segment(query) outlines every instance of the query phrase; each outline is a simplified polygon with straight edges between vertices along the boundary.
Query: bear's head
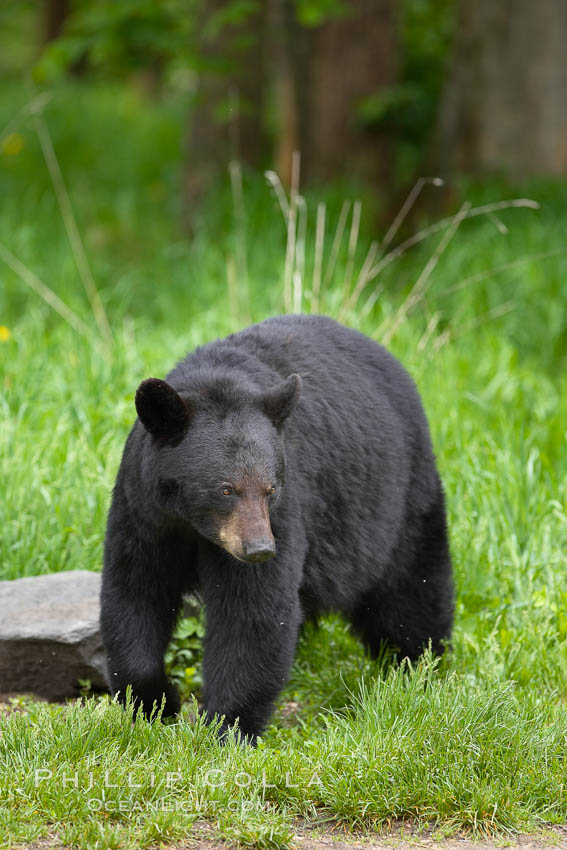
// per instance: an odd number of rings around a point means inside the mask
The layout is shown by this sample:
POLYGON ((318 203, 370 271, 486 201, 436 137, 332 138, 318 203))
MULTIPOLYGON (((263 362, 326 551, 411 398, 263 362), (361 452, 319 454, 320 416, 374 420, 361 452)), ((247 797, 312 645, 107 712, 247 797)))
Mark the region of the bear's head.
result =
POLYGON ((276 552, 270 517, 281 497, 285 481, 285 461, 283 425, 297 403, 302 392, 302 380, 297 374, 293 374, 266 392, 261 392, 223 378, 202 381, 188 390, 176 389, 165 381, 153 378, 143 381, 136 392, 136 407, 139 419, 151 439, 149 450, 144 456, 144 476, 161 511, 176 522, 187 523, 203 537, 224 549, 239 561, 258 562, 274 557, 276 552))

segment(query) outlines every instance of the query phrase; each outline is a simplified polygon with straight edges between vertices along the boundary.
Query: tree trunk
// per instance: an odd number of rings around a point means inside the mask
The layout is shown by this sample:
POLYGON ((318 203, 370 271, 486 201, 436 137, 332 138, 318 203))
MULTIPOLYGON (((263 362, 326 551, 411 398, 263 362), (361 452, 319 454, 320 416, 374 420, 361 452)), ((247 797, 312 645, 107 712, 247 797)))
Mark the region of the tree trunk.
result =
POLYGON ((294 19, 294 10, 291 0, 267 0, 269 60, 267 70, 270 79, 274 118, 273 137, 273 159, 274 167, 284 186, 290 188, 293 152, 300 148, 299 133, 298 94, 295 71, 296 61, 294 42, 298 34, 298 27, 294 19))
POLYGON ((196 103, 191 113, 187 149, 185 195, 189 213, 212 185, 213 178, 231 159, 238 158, 258 168, 262 163, 262 153, 268 149, 265 125, 269 124, 272 146, 272 162, 284 184, 289 187, 293 150, 301 150, 301 182, 332 179, 347 173, 372 186, 387 185, 390 175, 390 142, 387 132, 377 126, 365 125, 357 111, 361 103, 395 82, 398 68, 398 39, 395 0, 348 0, 344 16, 333 18, 315 29, 305 28, 297 22, 293 0, 265 0, 243 23, 227 25, 210 37, 210 19, 226 6, 226 0, 209 0, 202 4, 202 66, 196 103), (227 108, 231 115, 226 121, 227 108))
POLYGON ((263 40, 265 24, 263 11, 252 12, 241 24, 226 24, 211 34, 210 20, 226 6, 226 0, 210 0, 202 5, 203 12, 200 30, 204 33, 201 54, 202 71, 199 78, 195 104, 190 113, 185 174, 185 200, 189 215, 207 193, 217 175, 234 159, 242 160, 258 168, 263 146, 262 119, 263 89, 263 40))
MULTIPOLYGON (((311 33, 307 53, 307 90, 301 110, 303 118, 302 141, 305 168, 309 176, 321 180, 331 179, 346 172, 367 181, 382 183, 389 178, 390 162, 390 142, 387 133, 378 126, 365 126, 356 111, 365 98, 375 95, 396 81, 398 70, 398 32, 395 0, 349 0, 346 16, 330 20, 311 33)), ((299 85, 305 89, 305 79, 299 85)))
POLYGON ((42 11, 42 17, 41 40, 42 45, 46 45, 60 35, 65 21, 69 12, 69 4, 68 0, 43 0, 42 11))
POLYGON ((441 109, 435 158, 444 172, 455 170, 475 173, 504 172, 517 179, 536 174, 561 175, 567 173, 567 2, 560 0, 461 0, 453 61, 441 109))

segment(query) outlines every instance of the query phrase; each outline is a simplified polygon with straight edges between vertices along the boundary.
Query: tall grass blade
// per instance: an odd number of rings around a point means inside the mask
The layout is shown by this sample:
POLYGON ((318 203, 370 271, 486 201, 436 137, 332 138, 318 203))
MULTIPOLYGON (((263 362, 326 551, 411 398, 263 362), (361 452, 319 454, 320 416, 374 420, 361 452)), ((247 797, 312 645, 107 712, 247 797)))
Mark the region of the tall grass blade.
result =
POLYGON ((343 288, 343 301, 347 301, 349 296, 352 279, 356 249, 358 241, 362 204, 359 200, 354 202, 351 222, 351 226, 348 246, 347 263, 343 288))
POLYGON ((269 170, 264 172, 264 175, 268 183, 272 188, 277 199, 285 222, 287 223, 289 214, 289 203, 284 189, 279 177, 275 171, 269 170))
POLYGON ((239 302, 237 290, 237 277, 234 258, 230 253, 226 259, 226 271, 229 306, 232 321, 233 329, 237 329, 240 323, 239 308, 239 302))
POLYGON ((385 324, 390 320, 385 320, 378 328, 376 335, 380 336, 384 333, 382 340, 385 345, 389 344, 400 326, 405 320, 408 314, 424 295, 429 285, 431 275, 439 260, 462 222, 471 208, 470 202, 465 202, 448 227, 433 253, 427 262, 408 295, 397 311, 393 322, 386 331, 385 324))
POLYGON ((47 125, 42 115, 38 115, 35 120, 36 130, 42 151, 60 209, 64 224, 78 270, 100 332, 103 339, 107 345, 112 346, 112 333, 106 312, 94 280, 63 177, 47 125))
POLYGON ((382 293, 385 288, 381 285, 377 285, 374 289, 370 295, 361 309, 359 315, 361 322, 369 314, 377 301, 379 297, 382 293))
POLYGON ((492 278, 496 274, 533 262, 567 253, 567 248, 560 248, 542 252, 521 257, 515 260, 495 266, 492 268, 466 277, 457 282, 453 285, 442 290, 439 294, 441 296, 452 294, 466 288, 471 284, 492 278))
POLYGON ((237 291, 245 322, 251 322, 250 311, 249 282, 248 271, 246 225, 246 216, 243 195, 242 172, 240 161, 232 160, 229 164, 229 169, 235 226, 236 248, 236 268, 238 283, 237 291))
POLYGON ((436 311, 428 321, 426 328, 417 345, 417 350, 421 352, 425 350, 430 340, 438 325, 442 315, 440 311, 436 311))
POLYGON ((383 238, 381 245, 382 249, 386 248, 390 245, 402 224, 413 207, 423 188, 427 185, 433 185, 439 187, 444 186, 444 181, 438 177, 421 177, 415 183, 394 219, 390 227, 383 238))
POLYGON ((454 328, 450 329, 451 337, 453 339, 460 337, 472 331, 486 322, 505 315, 513 311, 517 306, 514 301, 510 300, 500 304, 489 310, 478 315, 465 324, 454 328))
POLYGON ((0 256, 3 260, 21 280, 35 292, 78 333, 85 338, 96 348, 99 353, 104 354, 105 350, 98 339, 94 338, 91 330, 80 317, 65 304, 53 290, 49 287, 30 269, 26 266, 0 242, 0 256))
POLYGON ((319 310, 319 301, 321 285, 321 276, 323 256, 325 232, 326 206, 324 202, 319 202, 317 209, 317 214, 315 244, 314 265, 312 285, 312 301, 311 310, 316 314, 319 310))
POLYGON ((295 269, 293 275, 293 312, 297 314, 301 313, 302 309, 302 280, 301 275, 298 269, 295 269))
POLYGON ((352 292, 344 302, 339 313, 339 318, 343 318, 347 315, 349 311, 355 308, 361 294, 369 280, 370 272, 377 253, 379 248, 378 241, 373 241, 370 246, 356 281, 352 292))
MULTIPOLYGON (((453 216, 443 219, 415 233, 381 258, 375 266, 371 269, 369 281, 376 277, 389 265, 413 247, 419 244, 429 237, 450 226, 454 220, 453 216)), ((527 208, 536 210, 541 207, 537 202, 530 199, 522 198, 502 201, 470 208, 465 218, 472 218, 492 213, 496 211, 513 208, 527 208)))
POLYGON ((284 311, 288 314, 292 309, 292 286, 294 265, 295 261, 296 239, 297 202, 300 176, 300 155, 298 151, 294 151, 292 159, 292 167, 289 211, 287 221, 287 240, 284 275, 284 311))
POLYGON ((0 132, 0 138, 2 138, 18 128, 23 118, 40 113, 51 99, 51 94, 48 92, 42 92, 18 110, 12 117, 0 132))
POLYGON ((345 200, 342 205, 337 226, 331 248, 330 256, 323 283, 324 289, 328 286, 333 276, 338 255, 351 203, 350 201, 345 200))
POLYGON ((296 259, 296 267, 293 277, 293 309, 295 313, 300 313, 302 309, 303 282, 305 271, 305 252, 307 220, 307 206, 304 198, 300 195, 297 196, 297 226, 296 249, 295 253, 296 259))

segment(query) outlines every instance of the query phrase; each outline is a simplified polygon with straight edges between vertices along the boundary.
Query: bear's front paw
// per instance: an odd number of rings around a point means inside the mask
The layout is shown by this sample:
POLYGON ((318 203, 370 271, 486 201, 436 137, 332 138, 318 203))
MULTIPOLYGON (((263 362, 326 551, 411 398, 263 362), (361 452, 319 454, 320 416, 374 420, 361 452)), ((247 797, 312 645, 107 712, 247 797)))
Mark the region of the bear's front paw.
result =
MULTIPOLYGON (((145 686, 139 686, 132 690, 132 699, 135 711, 141 710, 147 720, 155 720, 162 707, 161 716, 162 719, 175 715, 179 712, 180 706, 180 701, 178 693, 175 687, 170 683, 166 681, 158 686, 153 682, 144 684, 145 686)), ((126 704, 126 697, 121 701, 126 704)))
POLYGON ((229 732, 234 731, 236 742, 244 746, 248 746, 257 747, 257 735, 253 733, 245 734, 239 729, 238 725, 234 726, 223 722, 218 731, 219 743, 224 746, 226 744, 229 732))
POLYGON ((165 703, 162 718, 174 716, 178 714, 180 709, 180 700, 177 688, 168 682, 165 691, 165 703))

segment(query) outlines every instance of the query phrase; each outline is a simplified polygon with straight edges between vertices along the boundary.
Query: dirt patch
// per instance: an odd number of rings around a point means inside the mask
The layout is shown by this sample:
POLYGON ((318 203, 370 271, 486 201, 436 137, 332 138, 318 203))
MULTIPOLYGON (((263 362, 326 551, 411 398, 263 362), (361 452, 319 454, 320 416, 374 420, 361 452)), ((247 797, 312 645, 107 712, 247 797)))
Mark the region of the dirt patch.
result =
MULTIPOLYGON (((408 825, 398 826, 384 833, 356 834, 343 831, 339 826, 313 828, 298 824, 293 839, 293 845, 296 850, 502 850, 507 847, 511 850, 567 850, 567 826, 551 826, 537 834, 508 836, 504 835, 481 841, 476 841, 464 836, 453 836, 446 838, 434 830, 414 830, 408 825)), ((163 848, 161 850, 227 850, 237 845, 224 842, 216 837, 214 827, 210 824, 204 822, 195 824, 193 834, 184 842, 163 848)))
POLYGON ((338 827, 332 827, 326 830, 303 828, 298 830, 294 838, 298 850, 496 850, 507 848, 514 850, 550 850, 555 847, 567 850, 567 826, 551 826, 537 834, 525 835, 500 835, 490 839, 474 840, 469 837, 458 835, 446 838, 437 830, 416 830, 404 823, 386 832, 367 834, 355 834, 344 831, 338 827))
MULTIPOLYGON (((408 824, 399 825, 380 833, 351 833, 336 825, 312 827, 299 823, 292 839, 295 850, 505 850, 567 850, 567 826, 550 826, 536 834, 505 835, 501 834, 490 839, 474 840, 466 836, 458 835, 445 838, 439 831, 414 829, 408 824)), ((194 824, 191 834, 183 842, 156 847, 150 850, 229 850, 242 846, 232 842, 227 842, 218 837, 212 824, 202 821, 194 824)), ((12 850, 72 850, 66 845, 62 845, 56 835, 25 845, 14 845, 12 850)))

